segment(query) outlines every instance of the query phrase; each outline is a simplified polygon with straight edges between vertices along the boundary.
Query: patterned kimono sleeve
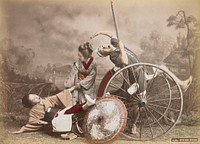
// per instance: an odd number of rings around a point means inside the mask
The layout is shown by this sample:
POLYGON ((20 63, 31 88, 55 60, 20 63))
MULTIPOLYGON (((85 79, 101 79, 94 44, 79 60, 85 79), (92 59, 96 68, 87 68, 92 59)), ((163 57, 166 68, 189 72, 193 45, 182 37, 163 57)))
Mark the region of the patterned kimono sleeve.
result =
POLYGON ((91 88, 91 86, 93 86, 95 82, 96 76, 97 74, 96 63, 92 63, 91 68, 91 70, 87 77, 83 79, 80 81, 80 84, 84 89, 89 90, 87 89, 91 88))

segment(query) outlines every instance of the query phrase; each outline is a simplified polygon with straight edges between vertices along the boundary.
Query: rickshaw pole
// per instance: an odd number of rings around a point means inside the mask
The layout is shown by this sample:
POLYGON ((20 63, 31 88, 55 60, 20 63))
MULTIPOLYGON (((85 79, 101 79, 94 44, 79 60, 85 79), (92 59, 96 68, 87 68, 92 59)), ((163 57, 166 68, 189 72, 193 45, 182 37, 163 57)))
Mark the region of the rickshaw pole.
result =
POLYGON ((119 40, 119 36, 118 27, 117 20, 114 7, 114 3, 115 2, 111 1, 111 6, 112 12, 114 23, 116 34, 116 35, 119 40))

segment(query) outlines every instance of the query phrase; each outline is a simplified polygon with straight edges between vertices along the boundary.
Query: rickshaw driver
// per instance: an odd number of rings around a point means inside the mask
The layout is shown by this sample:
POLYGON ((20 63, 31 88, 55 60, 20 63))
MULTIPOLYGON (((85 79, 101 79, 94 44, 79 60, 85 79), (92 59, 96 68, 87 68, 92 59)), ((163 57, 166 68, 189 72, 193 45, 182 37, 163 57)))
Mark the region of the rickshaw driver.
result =
MULTIPOLYGON (((111 44, 108 44, 100 47, 96 50, 97 54, 101 57, 104 57, 109 56, 111 61, 115 64, 116 67, 118 67, 122 68, 127 65, 131 64, 138 63, 140 62, 135 53, 131 52, 129 49, 125 47, 123 43, 116 38, 115 37, 111 32, 107 32, 103 31, 105 32, 99 32, 93 35, 91 38, 93 38, 99 35, 104 35, 109 37, 110 39, 111 37, 111 44), (130 53, 128 53, 125 51, 130 51, 130 53)), ((132 95, 134 93, 138 92, 138 94, 142 96, 145 95, 146 91, 146 84, 144 72, 142 69, 137 72, 137 78, 136 76, 137 82, 136 81, 134 77, 129 77, 129 80, 132 81, 132 85, 129 87, 124 83, 123 85, 124 89, 127 89, 131 92, 128 94, 132 95), (130 89, 131 87, 131 91, 130 89)), ((138 117, 138 113, 139 107, 136 105, 135 105, 132 110, 133 111, 128 113, 130 118, 128 119, 132 122, 128 122, 129 124, 132 123, 134 124, 127 127, 130 128, 126 130, 132 134, 136 134, 137 133, 136 128, 136 122, 138 117), (129 114, 132 113, 132 115, 129 114)), ((131 72, 130 70, 129 73, 131 72)))
MULTIPOLYGON (((108 36, 108 37, 112 39, 110 40, 111 44, 109 44, 99 47, 96 51, 99 56, 102 57, 110 56, 110 60, 114 63, 116 67, 120 67, 121 68, 126 65, 131 64, 138 63, 140 62, 135 53, 131 51, 126 47, 125 47, 121 41, 119 41, 113 33, 108 31, 101 31, 94 34, 94 35, 90 37, 92 39, 97 36, 102 35, 108 36), (118 55, 116 54, 117 52, 118 54, 118 55), (113 52, 116 51, 115 53, 113 52), (128 54, 127 52, 128 50, 128 54)), ((192 81, 193 77, 191 76, 185 80, 181 80, 164 65, 160 65, 163 69, 171 75, 180 86, 183 92, 186 92, 192 81)), ((162 73, 158 70, 157 69, 156 74, 150 75, 147 75, 145 72, 145 79, 147 80, 151 79, 153 75, 154 75, 154 77, 162 73)))
MULTIPOLYGON (((138 63, 140 62, 135 53, 131 51, 127 48, 124 45, 121 41, 119 41, 113 33, 108 31, 101 31, 94 34, 94 35, 90 37, 92 39, 97 36, 102 35, 108 36, 108 37, 112 39, 110 40, 111 44, 106 44, 108 45, 101 46, 96 50, 97 54, 101 57, 104 57, 109 56, 111 61, 115 64, 116 67, 118 67, 122 68, 127 65, 131 64, 138 63)), ((133 83, 129 90, 132 92, 128 94, 132 94, 135 93, 138 89, 139 87, 139 95, 145 95, 146 91, 146 80, 150 79, 162 73, 160 71, 156 71, 156 74, 151 75, 147 75, 144 71, 141 70, 138 75, 139 75, 138 80, 137 78, 138 83, 133 83)), ((161 67, 167 72, 171 74, 176 81, 180 86, 184 93, 187 90, 190 85, 192 81, 192 76, 191 76, 187 79, 184 81, 181 80, 169 70, 166 66, 162 65, 161 67)), ((137 134, 136 127, 136 125, 135 125, 138 118, 138 107, 136 107, 134 111, 133 109, 133 116, 134 117, 130 116, 133 122, 133 126, 130 126, 131 130, 129 129, 128 131, 133 134, 137 134)))

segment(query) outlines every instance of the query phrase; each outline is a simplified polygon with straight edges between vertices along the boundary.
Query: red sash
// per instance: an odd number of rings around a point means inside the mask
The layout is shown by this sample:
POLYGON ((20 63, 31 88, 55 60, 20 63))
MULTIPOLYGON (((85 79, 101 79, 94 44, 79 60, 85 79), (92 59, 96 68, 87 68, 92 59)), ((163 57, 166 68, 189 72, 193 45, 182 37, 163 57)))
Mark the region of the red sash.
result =
POLYGON ((86 78, 88 75, 88 73, 86 72, 79 72, 79 77, 84 78, 82 77, 86 78))
MULTIPOLYGON (((82 63, 85 69, 87 70, 90 66, 93 61, 94 58, 92 56, 88 59, 90 60, 86 63, 85 61, 83 62, 82 63)), ((86 72, 79 72, 81 76, 79 77, 83 76, 82 77, 86 78, 88 75, 88 73, 86 72)))
POLYGON ((91 64, 93 60, 93 59, 92 55, 89 59, 88 63, 84 62, 86 61, 82 62, 82 63, 85 69, 87 70, 91 64))

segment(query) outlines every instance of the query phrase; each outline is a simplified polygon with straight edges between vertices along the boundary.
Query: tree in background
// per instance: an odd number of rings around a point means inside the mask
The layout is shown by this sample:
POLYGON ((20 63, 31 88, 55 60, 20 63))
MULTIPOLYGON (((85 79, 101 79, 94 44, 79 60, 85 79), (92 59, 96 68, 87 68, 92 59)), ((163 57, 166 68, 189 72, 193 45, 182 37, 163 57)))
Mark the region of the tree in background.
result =
POLYGON ((27 48, 23 46, 19 46, 15 45, 14 44, 11 39, 6 38, 0 41, 0 48, 2 59, 4 59, 5 64, 6 62, 8 68, 5 70, 11 69, 9 68, 13 69, 16 74, 26 75, 27 74, 30 72, 33 66, 33 60, 35 56, 35 55, 34 51, 30 48, 27 48))
POLYGON ((32 48, 27 48, 23 46, 14 45, 13 41, 11 39, 5 38, 4 39, 0 41, 0 60, 1 58, 0 67, 1 71, 0 72, 1 77, 2 75, 2 80, 3 80, 7 82, 28 83, 37 83, 44 82, 44 74, 40 74, 43 73, 44 73, 42 67, 41 69, 41 66, 35 67, 37 68, 39 67, 39 70, 41 70, 41 72, 37 72, 39 71, 37 70, 36 71, 33 62, 35 57, 35 53, 32 48), (34 75, 38 75, 38 77, 36 76, 34 75))
MULTIPOLYGON (((185 30, 186 36, 182 38, 182 43, 181 47, 183 51, 182 55, 188 57, 188 64, 190 69, 190 73, 192 73, 192 69, 196 66, 194 65, 195 63, 197 57, 198 59, 197 52, 199 48, 198 44, 199 42, 199 29, 200 31, 199 23, 195 17, 191 15, 189 16, 187 16, 183 10, 179 10, 176 15, 173 15, 168 18, 167 21, 168 24, 167 25, 168 27, 175 26, 175 28, 181 30, 179 29, 185 30)), ((179 42, 181 42, 180 40, 179 42)))
POLYGON ((142 38, 140 42, 140 46, 143 51, 140 56, 140 58, 143 62, 147 62, 151 63, 158 64, 162 63, 163 59, 167 56, 169 52, 172 48, 172 44, 166 37, 162 36, 160 32, 156 30, 155 30, 151 32, 149 36, 146 36, 142 38))

